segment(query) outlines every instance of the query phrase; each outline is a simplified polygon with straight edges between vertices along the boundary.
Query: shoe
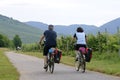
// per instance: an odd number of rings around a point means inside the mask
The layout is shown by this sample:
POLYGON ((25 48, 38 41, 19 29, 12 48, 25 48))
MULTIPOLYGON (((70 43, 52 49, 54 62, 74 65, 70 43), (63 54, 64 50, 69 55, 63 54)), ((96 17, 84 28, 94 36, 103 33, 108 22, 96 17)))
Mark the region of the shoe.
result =
POLYGON ((44 69, 48 68, 47 67, 47 63, 45 66, 44 64, 44 69))
POLYGON ((76 58, 75 61, 78 61, 78 58, 76 58))

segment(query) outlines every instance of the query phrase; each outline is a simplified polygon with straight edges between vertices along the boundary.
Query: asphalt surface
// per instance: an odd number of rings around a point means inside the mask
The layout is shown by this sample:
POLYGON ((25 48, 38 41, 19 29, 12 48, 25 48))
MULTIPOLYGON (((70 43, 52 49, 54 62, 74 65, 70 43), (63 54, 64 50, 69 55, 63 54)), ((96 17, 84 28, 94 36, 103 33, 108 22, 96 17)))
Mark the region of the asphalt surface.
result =
POLYGON ((45 70, 43 68, 43 59, 41 59, 31 56, 20 54, 12 52, 6 52, 6 55, 13 64, 17 69, 20 73, 20 79, 18 80, 120 80, 120 77, 112 76, 96 72, 91 71, 87 71, 84 73, 79 72, 75 71, 75 68, 73 67, 62 64, 55 64, 55 69, 53 74, 52 74, 49 72, 45 72, 45 70))

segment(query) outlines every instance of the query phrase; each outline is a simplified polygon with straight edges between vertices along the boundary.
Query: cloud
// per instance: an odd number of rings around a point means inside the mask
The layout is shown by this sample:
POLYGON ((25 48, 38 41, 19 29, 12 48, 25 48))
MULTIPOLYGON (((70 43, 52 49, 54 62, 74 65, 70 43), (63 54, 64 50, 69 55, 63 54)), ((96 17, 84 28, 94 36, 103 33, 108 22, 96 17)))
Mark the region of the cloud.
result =
POLYGON ((76 23, 74 24, 80 23, 91 24, 95 25, 99 25, 108 21, 114 19, 118 17, 120 17, 120 11, 119 9, 120 5, 120 0, 0 0, 0 10, 1 14, 12 17, 21 21, 27 21, 32 20, 44 22, 48 23, 61 24, 69 24, 76 23))

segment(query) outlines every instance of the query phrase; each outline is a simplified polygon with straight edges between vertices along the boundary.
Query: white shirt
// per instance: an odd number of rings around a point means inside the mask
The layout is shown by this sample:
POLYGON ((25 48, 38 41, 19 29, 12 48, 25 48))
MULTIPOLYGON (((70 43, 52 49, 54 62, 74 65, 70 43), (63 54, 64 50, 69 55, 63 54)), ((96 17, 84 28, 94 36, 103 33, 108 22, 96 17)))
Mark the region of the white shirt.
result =
POLYGON ((80 33, 82 32, 77 32, 76 35, 77 40, 77 44, 86 44, 85 33, 84 32, 80 33))

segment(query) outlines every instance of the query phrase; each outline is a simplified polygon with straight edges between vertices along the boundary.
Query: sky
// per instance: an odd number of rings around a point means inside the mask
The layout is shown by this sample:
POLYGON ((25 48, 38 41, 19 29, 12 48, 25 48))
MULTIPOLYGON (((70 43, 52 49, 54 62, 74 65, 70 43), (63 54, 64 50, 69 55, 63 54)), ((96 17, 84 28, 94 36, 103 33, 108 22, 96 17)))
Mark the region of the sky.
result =
POLYGON ((64 25, 79 24, 94 25, 99 27, 100 26, 108 22, 117 18, 120 18, 120 0, 0 0, 0 14, 8 17, 12 17, 14 19, 21 21, 21 22, 34 21, 42 22, 47 24, 60 25, 64 25))

